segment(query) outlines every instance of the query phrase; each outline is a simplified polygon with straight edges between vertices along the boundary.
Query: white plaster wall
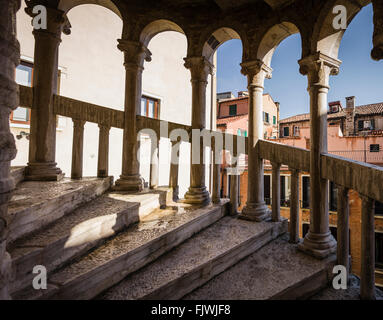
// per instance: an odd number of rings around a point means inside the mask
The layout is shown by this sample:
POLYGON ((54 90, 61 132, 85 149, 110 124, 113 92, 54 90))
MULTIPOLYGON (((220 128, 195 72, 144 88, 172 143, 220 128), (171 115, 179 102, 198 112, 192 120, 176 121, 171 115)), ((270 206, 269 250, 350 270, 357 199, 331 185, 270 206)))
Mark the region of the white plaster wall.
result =
MULTIPOLYGON (((125 71, 123 65, 123 53, 117 49, 117 39, 121 38, 122 24, 120 18, 110 11, 102 7, 94 5, 82 5, 71 10, 68 15, 72 27, 70 36, 62 35, 59 57, 59 66, 61 70, 60 95, 120 110, 124 110, 125 71)), ((175 32, 166 32, 155 36, 149 44, 149 49, 152 53, 152 63, 145 62, 143 77, 143 94, 159 98, 161 102, 160 119, 190 125, 191 119, 191 93, 190 72, 183 65, 187 50, 186 36, 175 32)), ((73 129, 72 119, 61 117, 56 137, 56 162, 66 175, 70 177, 73 129)), ((84 135, 84 176, 95 176, 97 172, 98 142, 98 125, 91 123, 86 123, 84 135)), ((22 58, 33 62, 34 42, 30 17, 24 12, 23 8, 17 13, 17 28, 21 49, 22 58)), ((122 130, 111 128, 110 137, 109 172, 117 179, 121 171, 122 147, 122 130)), ((188 189, 190 178, 190 145, 183 143, 181 149, 179 180, 181 198, 188 189)), ((160 168, 159 185, 168 185, 170 165, 170 141, 163 139, 160 145, 160 168)), ((25 165, 28 157, 28 141, 24 138, 16 141, 18 154, 12 165, 25 165)), ((211 85, 209 76, 209 83, 207 87, 207 126, 210 126, 211 85)), ((140 172, 147 181, 149 175, 149 166, 143 162, 140 172)), ((142 148, 141 160, 150 154, 147 146, 142 148)), ((21 130, 13 129, 15 133, 21 130)), ((207 171, 207 182, 209 174, 207 171)))

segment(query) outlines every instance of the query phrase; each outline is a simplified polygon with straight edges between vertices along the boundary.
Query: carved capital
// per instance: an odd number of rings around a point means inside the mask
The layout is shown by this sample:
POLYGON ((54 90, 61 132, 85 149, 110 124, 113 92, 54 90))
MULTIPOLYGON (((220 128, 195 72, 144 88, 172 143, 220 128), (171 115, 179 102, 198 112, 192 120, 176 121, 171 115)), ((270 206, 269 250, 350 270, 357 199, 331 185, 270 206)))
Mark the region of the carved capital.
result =
POLYGON ((247 76, 248 80, 248 83, 249 87, 252 86, 258 86, 263 88, 264 79, 271 79, 272 75, 272 68, 268 66, 261 60, 255 60, 251 61, 248 61, 241 63, 241 73, 246 76, 247 76))
POLYGON ((188 58, 184 58, 185 63, 184 64, 185 67, 190 70, 191 74, 191 77, 192 81, 207 82, 208 75, 212 73, 214 69, 214 65, 209 62, 205 57, 186 57, 188 58))
POLYGON ((127 68, 136 68, 143 69, 144 61, 150 62, 152 53, 150 51, 146 46, 141 43, 136 41, 132 41, 124 39, 118 39, 118 49, 124 52, 124 66, 127 68))
POLYGON ((341 61, 330 57, 324 54, 318 52, 314 54, 306 57, 302 59, 298 62, 300 66, 300 73, 308 76, 309 82, 309 87, 318 86, 328 88, 329 86, 329 75, 338 75, 341 61))
MULTIPOLYGON (((71 25, 65 12, 64 11, 44 6, 47 10, 47 29, 34 29, 33 34, 36 36, 42 35, 52 37, 61 42, 61 34, 62 32, 68 36, 71 32, 71 25)), ((33 8, 36 6, 41 4, 41 2, 37 0, 26 1, 27 6, 24 11, 33 18, 32 19, 36 17, 38 13, 33 13, 33 8)))
POLYGON ((382 60, 383 58, 383 2, 380 0, 373 0, 372 3, 373 3, 374 19, 374 26, 373 43, 374 47, 371 53, 371 57, 375 60, 382 60))

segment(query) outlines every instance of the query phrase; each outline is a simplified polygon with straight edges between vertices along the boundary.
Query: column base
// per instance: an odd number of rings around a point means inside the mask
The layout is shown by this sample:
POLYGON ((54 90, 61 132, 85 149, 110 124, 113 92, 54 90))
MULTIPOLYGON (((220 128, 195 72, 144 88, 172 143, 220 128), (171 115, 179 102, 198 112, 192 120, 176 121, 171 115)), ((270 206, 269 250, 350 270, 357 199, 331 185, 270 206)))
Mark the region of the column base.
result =
POLYGON ((259 222, 266 220, 271 218, 271 211, 267 206, 265 202, 261 203, 248 203, 243 209, 240 215, 239 216, 240 219, 259 222))
POLYGON ((325 233, 320 233, 320 234, 309 231, 302 242, 298 245, 298 249, 301 251, 318 259, 323 259, 336 252, 337 247, 337 243, 333 236, 332 236, 331 232, 325 233))
POLYGON ((189 189, 185 195, 185 198, 183 202, 189 204, 194 204, 199 205, 206 204, 210 202, 210 197, 209 193, 206 189, 206 187, 198 188, 189 187, 189 189))
POLYGON ((25 180, 32 181, 59 181, 63 179, 65 174, 61 171, 61 169, 56 167, 57 163, 53 162, 46 162, 42 163, 28 163, 28 165, 25 170, 25 180))
POLYGON ((143 191, 144 187, 144 180, 139 174, 137 175, 131 175, 129 176, 121 175, 119 179, 115 182, 115 186, 113 188, 114 190, 119 191, 139 192, 143 191))

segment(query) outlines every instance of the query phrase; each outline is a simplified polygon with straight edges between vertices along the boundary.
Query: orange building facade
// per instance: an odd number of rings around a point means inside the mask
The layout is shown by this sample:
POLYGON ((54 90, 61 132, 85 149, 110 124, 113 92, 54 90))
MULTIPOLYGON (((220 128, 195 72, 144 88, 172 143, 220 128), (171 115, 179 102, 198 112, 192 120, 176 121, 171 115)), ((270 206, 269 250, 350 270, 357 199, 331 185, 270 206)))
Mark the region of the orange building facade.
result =
MULTIPOLYGON (((347 107, 343 108, 339 101, 330 103, 328 115, 328 152, 343 157, 380 166, 383 166, 383 103, 355 107, 355 97, 346 98, 347 107)), ((299 148, 309 149, 310 143, 310 118, 308 113, 281 120, 272 130, 278 130, 277 139, 265 122, 265 138, 299 148)), ((350 240, 351 266, 353 273, 360 275, 361 225, 361 200, 357 192, 350 190, 349 194, 350 202, 350 240)), ((376 202, 375 207, 376 268, 376 285, 383 288, 383 204, 376 202)), ((307 232, 310 220, 310 201, 309 197, 310 179, 309 173, 301 172, 299 181, 300 218, 300 237, 303 238, 307 232)), ((288 219, 290 214, 289 204, 290 196, 290 172, 287 167, 281 166, 281 215, 288 219)), ((247 114, 242 114, 238 117, 225 117, 223 121, 218 118, 217 123, 221 123, 219 127, 223 132, 226 128, 238 134, 247 129, 247 114)), ((330 182, 329 190, 330 229, 335 238, 337 237, 337 187, 330 182)), ((271 206, 272 184, 272 169, 270 164, 265 162, 264 182, 265 186, 265 202, 271 206)), ((247 173, 246 169, 240 177, 239 190, 239 198, 240 210, 245 206, 247 199, 247 173)), ((230 181, 224 167, 222 171, 221 190, 222 196, 229 196, 230 181)), ((279 119, 279 104, 274 104, 278 110, 279 119)), ((245 106, 241 106, 241 110, 247 110, 245 106)))

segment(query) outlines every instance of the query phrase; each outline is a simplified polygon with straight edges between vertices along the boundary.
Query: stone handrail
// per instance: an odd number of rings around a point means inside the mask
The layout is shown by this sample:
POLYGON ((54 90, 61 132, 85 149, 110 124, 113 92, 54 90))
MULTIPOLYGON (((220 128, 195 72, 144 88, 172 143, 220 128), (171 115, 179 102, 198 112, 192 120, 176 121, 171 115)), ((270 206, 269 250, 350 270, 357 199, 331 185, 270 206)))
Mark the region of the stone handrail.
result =
POLYGON ((293 147, 287 145, 269 141, 263 140, 259 140, 257 144, 258 149, 260 158, 268 160, 273 163, 277 163, 289 166, 289 167, 301 170, 301 171, 310 172, 310 152, 309 150, 293 147))
POLYGON ((325 154, 321 156, 322 178, 329 180, 340 186, 354 190, 363 195, 383 203, 383 167, 378 166, 362 162, 352 160, 330 154, 325 154), (378 186, 374 188, 371 186, 378 186))
MULTIPOLYGON (((100 125, 122 129, 124 129, 124 112, 122 111, 109 108, 89 103, 58 95, 53 95, 53 109, 55 114, 77 120, 96 123, 100 125)), ((138 131, 144 129, 151 129, 156 132, 157 136, 169 136, 170 132, 175 129, 182 129, 188 132, 190 137, 191 130, 191 126, 166 121, 168 130, 164 132, 160 130, 162 120, 160 120, 138 115, 137 118, 137 127, 138 131)), ((33 107, 33 88, 19 85, 20 101, 19 105, 22 107, 31 108, 33 107)), ((245 138, 236 135, 225 133, 223 137, 223 144, 225 147, 225 140, 228 139, 233 141, 233 147, 236 151, 237 145, 237 139, 245 138)), ((245 139, 246 152, 247 154, 247 137, 245 139)), ((209 131, 211 135, 215 131, 209 131)))

